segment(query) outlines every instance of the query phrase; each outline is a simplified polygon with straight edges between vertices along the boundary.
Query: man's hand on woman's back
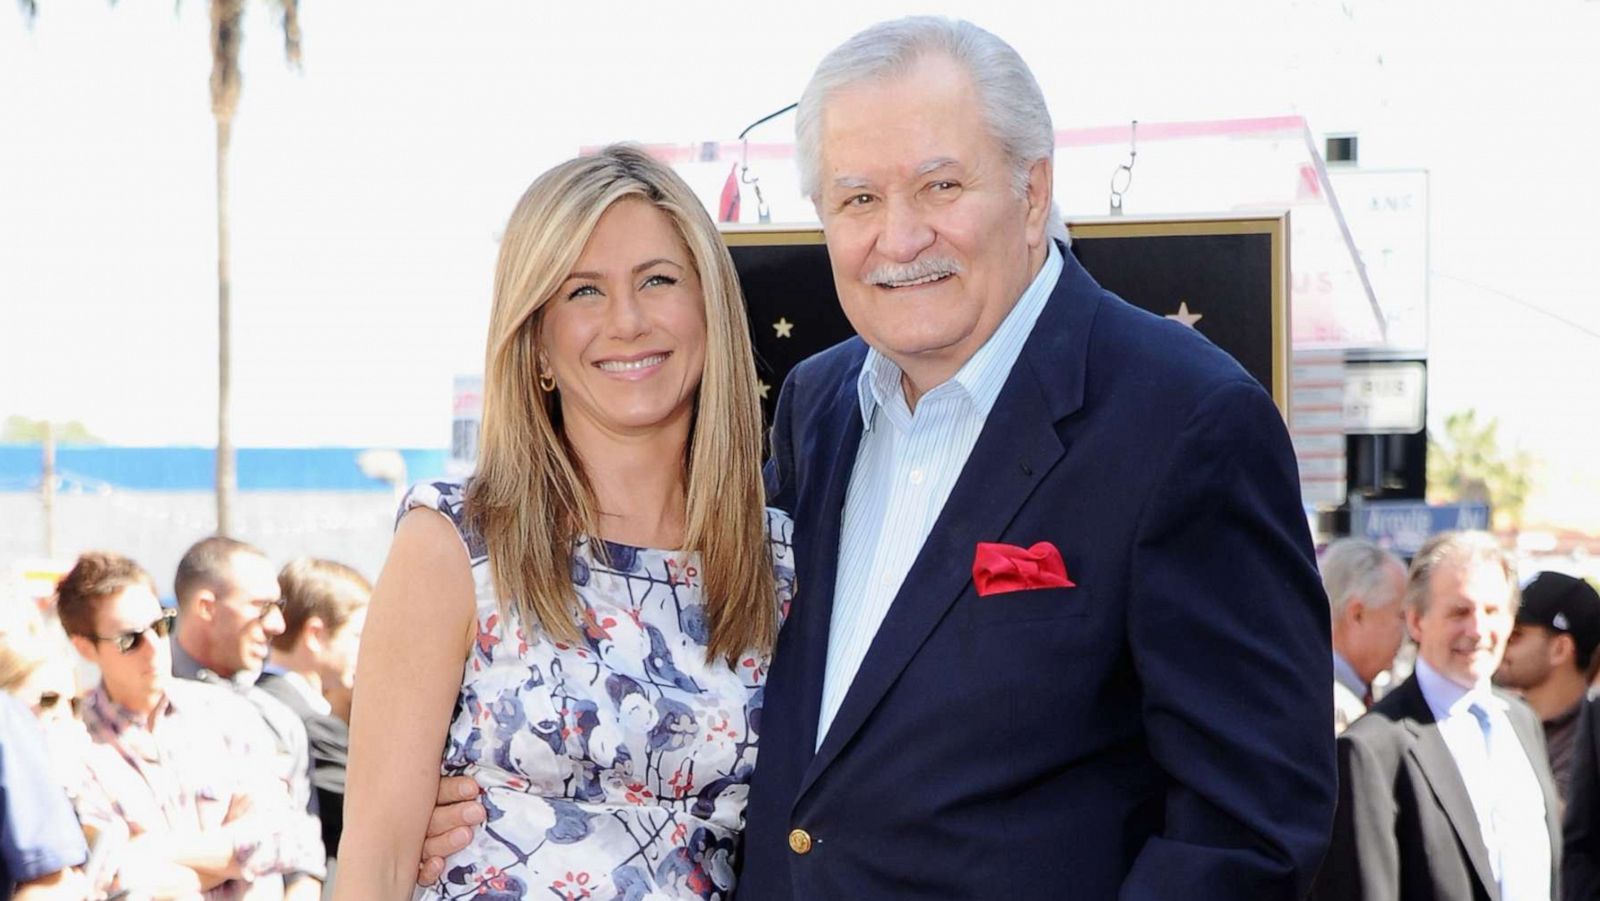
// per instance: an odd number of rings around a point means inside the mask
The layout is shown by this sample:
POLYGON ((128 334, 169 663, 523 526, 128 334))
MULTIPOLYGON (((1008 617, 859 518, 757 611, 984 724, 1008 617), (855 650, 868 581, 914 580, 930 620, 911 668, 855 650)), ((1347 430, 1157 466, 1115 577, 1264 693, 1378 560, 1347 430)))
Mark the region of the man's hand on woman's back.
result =
POLYGON ((487 811, 479 800, 479 786, 469 776, 442 777, 439 783, 435 807, 430 817, 423 846, 417 881, 419 885, 430 885, 438 881, 444 871, 444 858, 465 848, 471 839, 473 827, 485 821, 487 811))

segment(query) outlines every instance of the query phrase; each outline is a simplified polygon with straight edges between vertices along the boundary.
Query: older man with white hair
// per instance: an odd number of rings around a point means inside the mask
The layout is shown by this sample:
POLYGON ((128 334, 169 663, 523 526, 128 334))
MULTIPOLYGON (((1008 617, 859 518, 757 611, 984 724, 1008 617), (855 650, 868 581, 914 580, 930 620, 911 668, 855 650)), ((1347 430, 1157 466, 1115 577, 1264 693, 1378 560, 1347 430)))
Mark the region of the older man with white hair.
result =
POLYGON ((1334 730, 1337 735, 1368 710, 1374 701, 1373 682, 1377 676, 1390 668, 1405 638, 1405 614, 1402 602, 1406 585, 1406 566, 1392 554, 1365 539, 1347 538, 1332 543, 1321 556, 1320 569, 1331 609, 1334 685, 1334 730))
POLYGON ((798 365, 780 395, 768 483, 774 505, 794 511, 800 594, 782 634, 764 699, 761 756, 752 782, 740 891, 759 899, 962 897, 1173 899, 1296 899, 1305 892, 1323 850, 1335 783, 1326 726, 1331 680, 1327 607, 1314 566, 1284 425, 1265 390, 1197 332, 1140 312, 1099 287, 1071 255, 1052 199, 1054 132, 1042 92, 1023 60, 1002 40, 970 23, 920 17, 881 23, 851 38, 821 61, 799 103, 796 140, 803 184, 819 210, 841 307, 860 336, 798 365))

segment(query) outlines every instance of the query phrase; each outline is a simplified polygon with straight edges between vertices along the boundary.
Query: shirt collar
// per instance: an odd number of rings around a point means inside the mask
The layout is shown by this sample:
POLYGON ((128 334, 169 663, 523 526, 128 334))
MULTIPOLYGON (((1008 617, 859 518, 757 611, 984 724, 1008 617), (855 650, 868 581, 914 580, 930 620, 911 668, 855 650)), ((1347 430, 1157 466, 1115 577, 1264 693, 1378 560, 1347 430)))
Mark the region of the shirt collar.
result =
POLYGON ((1415 671, 1421 691, 1436 721, 1443 721, 1464 712, 1474 704, 1497 710, 1504 710, 1509 707, 1503 700, 1493 694, 1490 683, 1487 678, 1471 689, 1439 673, 1419 655, 1416 660, 1415 671))
MULTIPOLYGON (((84 707, 84 720, 87 727, 100 730, 113 735, 118 735, 130 728, 145 730, 149 721, 146 716, 131 710, 113 700, 102 681, 87 695, 84 707)), ((166 716, 174 711, 172 696, 170 691, 164 693, 156 708, 156 716, 166 716)))
POLYGON ((1333 672, 1335 679, 1349 689, 1358 697, 1364 697, 1370 689, 1370 685, 1362 679, 1351 664, 1339 652, 1333 651, 1332 657, 1333 672))
POLYGON ((186 651, 178 637, 178 631, 174 631, 170 644, 172 668, 173 674, 179 678, 196 679, 203 679, 206 675, 215 676, 211 672, 200 665, 198 661, 186 651))
MULTIPOLYGON (((1062 254, 1055 241, 1050 239, 1044 264, 996 330, 950 380, 932 390, 960 391, 966 395, 979 415, 985 418, 992 408, 1025 343, 1051 294, 1064 266, 1062 254)), ((858 398, 865 428, 871 430, 876 409, 897 397, 903 397, 902 371, 875 348, 869 348, 858 378, 858 398)))
POLYGON ((1581 699, 1565 711, 1557 714, 1549 719, 1543 720, 1543 725, 1547 728, 1554 728, 1558 729, 1568 725, 1578 718, 1585 704, 1585 697, 1581 699))
POLYGON ((242 690, 254 684, 259 675, 259 671, 240 671, 231 678, 225 677, 205 667, 186 651, 174 631, 171 644, 172 672, 179 678, 195 680, 242 690))
POLYGON ((276 675, 283 679, 286 684, 292 687, 309 707, 315 712, 325 716, 331 714, 331 705, 320 693, 313 688, 305 677, 296 671, 277 668, 268 669, 276 669, 276 675))

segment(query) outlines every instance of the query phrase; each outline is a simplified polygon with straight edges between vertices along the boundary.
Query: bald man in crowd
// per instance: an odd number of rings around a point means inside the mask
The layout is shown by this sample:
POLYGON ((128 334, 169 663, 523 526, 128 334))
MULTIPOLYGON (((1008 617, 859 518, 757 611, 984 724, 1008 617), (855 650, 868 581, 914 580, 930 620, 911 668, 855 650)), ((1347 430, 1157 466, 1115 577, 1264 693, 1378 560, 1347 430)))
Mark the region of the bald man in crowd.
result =
MULTIPOLYGON (((220 535, 197 541, 181 558, 173 581, 178 603, 177 628, 170 661, 174 675, 229 688, 251 702, 274 739, 278 772, 298 807, 315 816, 319 808, 311 781, 312 768, 310 744, 305 725, 293 710, 256 684, 271 650, 271 640, 285 632, 284 604, 277 571, 262 551, 249 544, 220 535)), ((309 900, 320 897, 326 862, 320 844, 315 855, 300 862, 301 867, 286 876, 285 898, 309 900)))

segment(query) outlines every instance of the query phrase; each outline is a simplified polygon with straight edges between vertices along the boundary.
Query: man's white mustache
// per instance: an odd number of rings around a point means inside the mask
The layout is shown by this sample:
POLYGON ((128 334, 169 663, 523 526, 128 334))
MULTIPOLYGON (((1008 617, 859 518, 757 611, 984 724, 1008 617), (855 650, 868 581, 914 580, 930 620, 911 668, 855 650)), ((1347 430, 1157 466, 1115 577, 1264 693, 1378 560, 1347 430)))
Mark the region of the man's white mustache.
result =
POLYGON ((925 279, 961 274, 962 268, 958 262, 952 259, 936 257, 924 257, 907 264, 884 264, 871 271, 864 280, 869 284, 880 286, 903 284, 925 279))

